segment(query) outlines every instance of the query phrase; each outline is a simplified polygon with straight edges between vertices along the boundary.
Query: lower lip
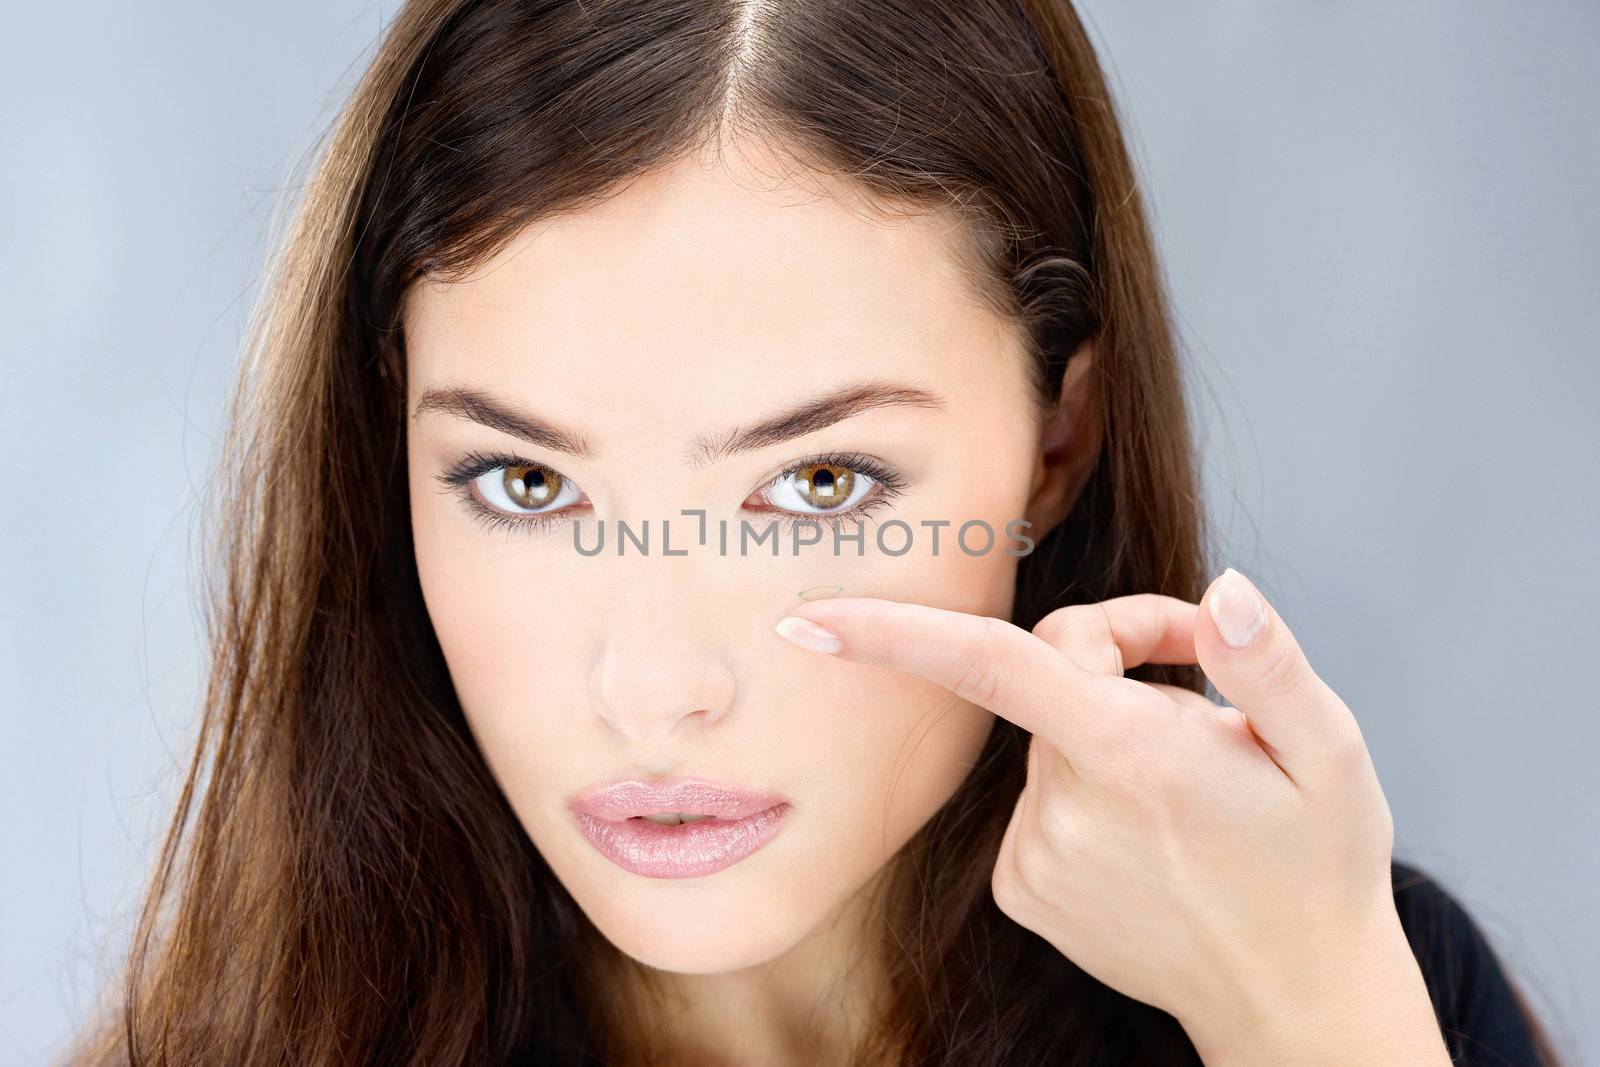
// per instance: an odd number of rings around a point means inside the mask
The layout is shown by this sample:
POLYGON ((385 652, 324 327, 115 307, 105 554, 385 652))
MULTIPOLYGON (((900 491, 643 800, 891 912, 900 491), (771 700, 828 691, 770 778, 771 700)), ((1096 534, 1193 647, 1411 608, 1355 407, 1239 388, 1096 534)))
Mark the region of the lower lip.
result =
POLYGON ((580 829, 596 849, 623 869, 645 877, 675 879, 699 877, 718 872, 747 857, 769 842, 781 829, 793 805, 782 803, 762 812, 734 820, 715 818, 669 826, 638 818, 610 822, 584 812, 574 812, 580 829))

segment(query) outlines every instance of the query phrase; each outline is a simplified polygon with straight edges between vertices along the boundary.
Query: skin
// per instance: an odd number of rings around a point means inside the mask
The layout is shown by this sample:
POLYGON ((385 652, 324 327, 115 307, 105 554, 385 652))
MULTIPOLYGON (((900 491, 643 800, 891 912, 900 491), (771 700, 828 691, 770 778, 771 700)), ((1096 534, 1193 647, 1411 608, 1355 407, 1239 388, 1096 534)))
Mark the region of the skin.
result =
POLYGON ((1351 709, 1317 675, 1283 620, 1247 578, 1230 569, 1211 583, 1199 605, 1147 593, 1053 611, 1028 633, 1007 622, 867 596, 800 606, 802 642, 848 661, 886 666, 933 680, 1031 731, 1028 779, 1000 849, 991 884, 999 907, 1102 981, 1179 1019, 1208 1065, 1328 1065, 1364 1063, 1450 1064, 1421 972, 1398 918, 1388 880, 1394 824, 1351 709), (1144 663, 1197 663, 1232 706, 1220 706, 1186 689, 1125 679, 1123 670, 1144 663))
POLYGON ((1040 538, 1091 469, 1094 425, 1086 417, 1086 349, 1060 418, 1046 418, 1029 396, 1021 336, 974 297, 951 220, 931 216, 889 223, 868 213, 851 189, 811 174, 791 181, 754 145, 646 175, 602 205, 533 225, 469 279, 418 284, 404 306, 409 408, 429 389, 468 386, 589 440, 593 455, 579 459, 435 409, 409 419, 408 458, 416 558, 427 608, 475 740, 531 839, 596 926, 628 956, 665 972, 680 1000, 670 1041, 689 1062, 813 1063, 842 1058, 859 1033, 878 979, 863 901, 890 858, 958 788, 993 727, 994 714, 921 677, 868 665, 826 664, 778 636, 772 626, 812 586, 907 599, 957 612, 1009 618, 1017 557, 1000 550, 969 556, 953 544, 956 526, 981 517, 1007 547, 1006 522, 1025 517, 1040 538), (577 830, 564 798, 597 780, 671 773, 781 792, 795 804, 783 832, 757 853, 710 877, 673 881, 637 876, 610 863, 577 830), (867 453, 906 479, 902 493, 866 519, 867 552, 818 546, 717 554, 714 524, 771 519, 751 504, 794 461, 832 449, 867 453), (672 544, 687 556, 606 552, 589 558, 574 551, 571 529, 488 531, 437 478, 469 449, 505 451, 576 481, 587 505, 581 520, 672 521, 672 544), (941 407, 885 406, 699 469, 682 461, 685 446, 866 380, 893 381, 937 393, 941 407), (895 517, 918 533, 904 556, 876 551, 875 524, 895 517), (683 508, 703 508, 714 533, 703 549, 683 508), (925 521, 950 520, 935 555, 925 521))
POLYGON ((627 955, 662 972, 676 1001, 672 1032, 652 1038, 673 1059, 706 1064, 843 1062, 880 984, 865 899, 893 855, 960 785, 999 714, 1034 732, 1028 782, 994 871, 996 902, 1104 982, 1175 1014, 1210 1063, 1449 1062, 1388 890, 1389 814, 1352 715, 1313 672, 1275 610, 1250 646, 1228 648, 1210 616, 1219 585, 1197 606, 1150 594, 1055 612, 1030 633, 1009 624, 1016 557, 955 551, 950 531, 976 517, 1000 531, 1020 517, 1042 538, 1080 490, 1100 443, 1087 347, 1071 361, 1061 410, 1046 416, 1031 405, 1020 336, 975 298, 951 222, 932 216, 888 223, 865 212, 851 189, 811 173, 798 185, 755 145, 651 173, 603 203, 532 226, 470 278, 416 285, 404 307, 410 410, 430 389, 472 387, 588 441, 591 454, 574 457, 436 409, 414 413, 407 432, 413 529, 422 592, 465 714, 486 761, 534 844, 598 929, 627 955), (581 837, 564 802, 574 790, 621 775, 685 774, 784 793, 796 805, 782 834, 752 856, 707 878, 646 879, 615 866, 581 837), (770 519, 762 492, 798 460, 831 449, 868 453, 900 473, 906 488, 867 519, 866 555, 817 547, 727 556, 694 544, 695 525, 679 509, 705 508, 707 522, 770 519), (488 530, 437 476, 470 451, 506 451, 572 479, 585 503, 568 521, 652 522, 652 555, 577 554, 568 528, 488 530), (878 406, 800 436, 697 468, 683 460, 685 446, 869 379, 935 392, 940 407, 878 406), (1120 676, 1142 661, 1198 663, 1234 707, 1120 676), (891 517, 919 532, 904 556, 875 551, 871 531, 891 517), (663 556, 658 536, 664 518, 686 556, 663 556), (802 602, 799 590, 842 585, 840 599, 802 602), (803 644, 819 626, 835 639, 832 656, 803 644), (791 612, 807 622, 786 641, 773 625, 791 612), (936 556, 923 521, 950 520, 936 556))

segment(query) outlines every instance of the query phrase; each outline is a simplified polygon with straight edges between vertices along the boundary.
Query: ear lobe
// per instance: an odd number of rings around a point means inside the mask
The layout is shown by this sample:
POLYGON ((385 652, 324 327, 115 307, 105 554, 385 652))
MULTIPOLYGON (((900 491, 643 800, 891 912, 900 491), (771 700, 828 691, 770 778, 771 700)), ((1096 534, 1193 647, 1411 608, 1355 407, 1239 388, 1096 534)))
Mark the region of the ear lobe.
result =
POLYGON ((1058 406, 1041 429, 1032 490, 1025 517, 1031 524, 1027 534, 1037 542, 1050 532, 1070 511, 1095 467, 1103 437, 1103 422, 1094 355, 1093 339, 1083 343, 1068 361, 1058 406))

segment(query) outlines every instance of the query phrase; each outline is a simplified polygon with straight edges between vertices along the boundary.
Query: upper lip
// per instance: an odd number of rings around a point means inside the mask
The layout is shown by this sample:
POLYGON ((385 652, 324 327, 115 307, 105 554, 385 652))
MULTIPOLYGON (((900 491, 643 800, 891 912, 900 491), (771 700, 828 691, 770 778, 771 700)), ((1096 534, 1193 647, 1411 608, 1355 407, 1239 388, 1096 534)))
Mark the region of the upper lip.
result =
POLYGON ((653 782, 631 777, 590 787, 569 798, 571 809, 610 821, 621 821, 633 817, 673 812, 691 815, 709 815, 724 819, 744 818, 788 802, 787 797, 768 791, 736 788, 697 778, 682 778, 653 782))

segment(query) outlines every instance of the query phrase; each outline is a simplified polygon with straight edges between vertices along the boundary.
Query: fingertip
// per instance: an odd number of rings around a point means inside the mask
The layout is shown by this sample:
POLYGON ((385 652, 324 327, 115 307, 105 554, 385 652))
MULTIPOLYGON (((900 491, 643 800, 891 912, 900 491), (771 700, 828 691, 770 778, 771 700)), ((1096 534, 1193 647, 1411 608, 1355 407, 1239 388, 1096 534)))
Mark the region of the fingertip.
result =
POLYGON ((843 645, 838 635, 828 628, 800 615, 788 615, 778 621, 774 628, 779 635, 798 646, 809 650, 826 653, 837 653, 843 645))
POLYGON ((1230 647, 1237 650, 1246 648, 1254 643, 1266 627, 1268 620, 1264 599, 1254 585, 1244 574, 1229 566, 1213 581, 1205 597, 1208 612, 1222 640, 1230 647))

